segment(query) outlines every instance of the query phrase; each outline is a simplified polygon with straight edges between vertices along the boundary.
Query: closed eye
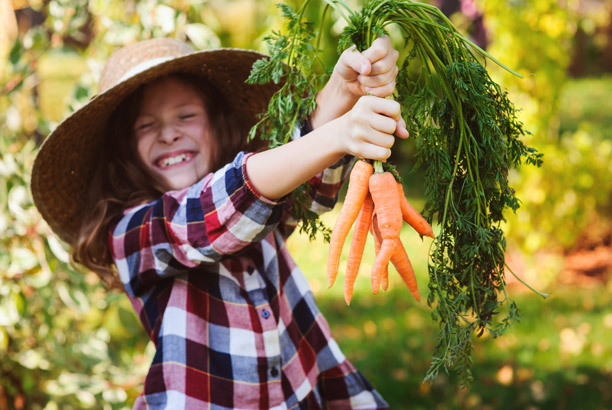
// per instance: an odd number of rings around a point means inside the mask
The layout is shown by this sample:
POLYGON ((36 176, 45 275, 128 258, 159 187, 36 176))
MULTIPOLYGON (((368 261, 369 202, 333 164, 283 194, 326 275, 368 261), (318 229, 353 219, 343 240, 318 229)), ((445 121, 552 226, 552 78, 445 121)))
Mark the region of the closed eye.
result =
POLYGON ((140 131, 149 128, 153 126, 153 123, 143 123, 145 124, 138 125, 136 128, 137 131, 140 131))

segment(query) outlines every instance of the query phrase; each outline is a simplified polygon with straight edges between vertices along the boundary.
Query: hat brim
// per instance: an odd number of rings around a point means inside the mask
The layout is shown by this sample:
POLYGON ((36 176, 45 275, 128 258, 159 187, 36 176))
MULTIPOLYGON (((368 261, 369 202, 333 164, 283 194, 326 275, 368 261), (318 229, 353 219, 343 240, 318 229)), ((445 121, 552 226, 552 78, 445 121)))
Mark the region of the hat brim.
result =
POLYGON ((97 95, 67 118, 45 139, 34 162, 31 181, 31 188, 35 205, 54 232, 63 240, 70 243, 76 238, 87 202, 88 188, 96 167, 97 155, 104 140, 106 125, 115 108, 128 96, 140 86, 158 78, 175 73, 192 73, 208 80, 224 95, 228 102, 249 125, 255 124, 258 114, 264 112, 271 97, 280 86, 272 83, 261 85, 245 83, 254 62, 265 55, 250 50, 232 49, 216 49, 195 52, 161 62, 123 80, 113 87, 97 95))

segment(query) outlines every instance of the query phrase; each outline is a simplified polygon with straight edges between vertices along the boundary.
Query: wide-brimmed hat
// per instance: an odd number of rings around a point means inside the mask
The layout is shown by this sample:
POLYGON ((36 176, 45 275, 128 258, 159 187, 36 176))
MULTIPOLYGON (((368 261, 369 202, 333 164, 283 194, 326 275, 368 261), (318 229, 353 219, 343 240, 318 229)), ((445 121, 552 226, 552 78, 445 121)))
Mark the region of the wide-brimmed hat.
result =
POLYGON ((87 202, 89 183, 95 170, 98 154, 105 141, 107 124, 115 108, 128 96, 140 86, 157 78, 176 73, 186 73, 195 74, 207 80, 223 94, 229 104, 248 125, 254 124, 259 113, 264 112, 272 95, 279 87, 273 84, 255 85, 245 83, 254 62, 265 55, 248 50, 226 48, 210 50, 196 51, 183 41, 164 38, 144 41, 126 46, 113 54, 103 68, 98 86, 98 94, 64 120, 44 141, 34 163, 31 182, 31 189, 36 206, 53 231, 62 239, 69 242, 76 238, 87 202))

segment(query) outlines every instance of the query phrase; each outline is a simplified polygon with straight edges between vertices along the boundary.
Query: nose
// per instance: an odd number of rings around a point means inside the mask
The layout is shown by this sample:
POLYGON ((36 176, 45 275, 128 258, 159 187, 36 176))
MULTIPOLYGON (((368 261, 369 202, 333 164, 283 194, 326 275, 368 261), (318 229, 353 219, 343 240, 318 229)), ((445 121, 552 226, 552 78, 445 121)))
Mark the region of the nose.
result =
POLYGON ((181 138, 181 134, 179 130, 171 124, 166 124, 161 127, 158 140, 166 145, 170 145, 180 140, 181 138))

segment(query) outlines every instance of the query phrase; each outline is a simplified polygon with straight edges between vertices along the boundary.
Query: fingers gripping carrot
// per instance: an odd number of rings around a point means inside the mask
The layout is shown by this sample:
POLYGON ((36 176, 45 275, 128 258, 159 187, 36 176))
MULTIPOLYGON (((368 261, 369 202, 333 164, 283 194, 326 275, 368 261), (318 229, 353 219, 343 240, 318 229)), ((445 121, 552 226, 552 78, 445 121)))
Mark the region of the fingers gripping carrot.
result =
POLYGON ((416 211, 405 197, 403 187, 401 183, 397 183, 400 198, 400 203, 402 216, 404 221, 411 225, 420 235, 426 236, 434 238, 434 234, 432 228, 426 220, 416 211))
POLYGON ((395 250, 402 225, 402 216, 400 206, 399 190, 397 188, 397 183, 393 175, 389 172, 383 172, 371 175, 369 182, 370 193, 373 200, 379 228, 381 233, 382 241, 380 250, 375 260, 372 272, 372 291, 376 294, 379 289, 381 280, 385 266, 388 264, 395 250))
POLYGON ((345 278, 345 287, 344 294, 347 305, 349 305, 352 297, 354 285, 359 269, 372 219, 372 215, 374 207, 370 194, 367 194, 355 223, 346 269, 345 278))
POLYGON ((328 261, 328 284, 330 288, 335 281, 338 271, 339 264, 344 242, 361 208, 368 191, 368 181, 373 172, 373 168, 371 164, 365 161, 360 160, 356 162, 350 175, 348 190, 341 210, 333 229, 330 241, 328 261))
POLYGON ((420 296, 414 271, 411 263, 404 246, 398 237, 396 249, 391 258, 391 261, 416 301, 420 301, 420 296))

